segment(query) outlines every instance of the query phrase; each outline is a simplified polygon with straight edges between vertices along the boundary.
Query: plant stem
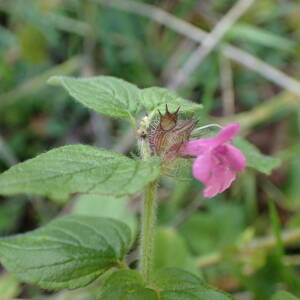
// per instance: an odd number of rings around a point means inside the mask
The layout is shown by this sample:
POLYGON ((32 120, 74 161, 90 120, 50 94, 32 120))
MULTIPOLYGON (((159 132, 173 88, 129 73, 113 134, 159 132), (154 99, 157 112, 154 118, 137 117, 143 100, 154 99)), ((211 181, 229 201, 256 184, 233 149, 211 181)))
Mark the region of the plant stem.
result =
MULTIPOLYGON (((156 181, 151 182, 145 187, 143 203, 142 219, 141 220, 142 226, 141 231, 140 254, 140 262, 139 269, 146 283, 151 279, 153 265, 154 247, 154 242, 156 219, 156 203, 157 185, 158 179, 154 180, 156 181)), ((146 161, 150 159, 151 155, 148 143, 144 140, 140 138, 139 143, 142 160, 146 161)), ((145 119, 141 126, 145 126, 144 130, 147 130, 149 123, 150 118, 145 119)))
POLYGON ((148 184, 145 190, 143 207, 142 224, 141 241, 140 264, 140 271, 145 281, 148 282, 151 277, 152 270, 153 264, 154 244, 154 240, 156 219, 156 202, 157 182, 155 181, 148 184))

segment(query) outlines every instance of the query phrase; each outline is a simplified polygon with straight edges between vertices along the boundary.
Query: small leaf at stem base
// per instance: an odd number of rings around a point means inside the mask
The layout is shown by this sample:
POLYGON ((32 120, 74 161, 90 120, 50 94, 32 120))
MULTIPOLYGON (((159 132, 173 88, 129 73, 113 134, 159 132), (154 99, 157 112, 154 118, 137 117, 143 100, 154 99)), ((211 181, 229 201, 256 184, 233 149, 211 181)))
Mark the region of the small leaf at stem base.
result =
POLYGON ((179 269, 167 268, 157 272, 151 283, 147 286, 138 272, 131 270, 123 270, 115 272, 107 278, 103 285, 99 300, 234 300, 231 296, 221 291, 207 285, 197 277, 185 271, 179 269))

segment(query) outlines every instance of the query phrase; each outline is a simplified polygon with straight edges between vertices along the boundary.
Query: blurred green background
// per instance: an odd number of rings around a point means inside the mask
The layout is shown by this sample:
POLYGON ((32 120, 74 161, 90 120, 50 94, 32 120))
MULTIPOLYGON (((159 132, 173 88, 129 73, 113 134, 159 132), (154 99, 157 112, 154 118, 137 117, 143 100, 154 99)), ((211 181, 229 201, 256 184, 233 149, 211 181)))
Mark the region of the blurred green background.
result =
MULTIPOLYGON (((195 181, 181 182, 167 178, 161 183, 159 211, 159 228, 157 233, 155 267, 172 266, 186 269, 196 273, 210 283, 234 295, 238 300, 297 299, 284 293, 273 295, 282 289, 300 297, 300 85, 297 80, 300 74, 300 0, 256 0, 254 4, 230 30, 190 77, 179 93, 187 98, 204 104, 200 123, 215 122, 224 123, 233 120, 241 122, 244 136, 258 147, 262 152, 283 159, 283 164, 268 177, 248 169, 229 191, 211 200, 201 199, 201 184, 195 181), (234 45, 259 60, 258 73, 225 55, 224 44, 234 45), (298 92, 285 83, 286 76, 279 74, 278 84, 271 80, 278 70, 289 76, 298 92), (274 68, 265 72, 265 62, 274 68)), ((166 86, 175 72, 181 67, 198 46, 196 42, 158 22, 157 12, 162 10, 176 17, 175 24, 183 20, 208 33, 236 1, 222 0, 101 1, 83 0, 0 0, 0 171, 52 148, 68 144, 85 143, 129 154, 136 152, 133 135, 126 121, 110 119, 96 114, 76 103, 60 88, 47 85, 46 81, 52 75, 94 76, 104 74, 120 77, 141 87, 166 86)), ((140 196, 130 199, 96 199, 92 197, 71 199, 67 204, 37 197, 0 198, 0 234, 4 236, 34 229, 59 215, 71 213, 105 215, 125 219, 137 232, 140 196)), ((12 276, 0 270, 0 298, 96 299, 97 282, 92 286, 78 291, 53 293, 20 283, 12 276)), ((129 258, 135 264, 134 251, 129 258)), ((160 18, 165 21, 167 16, 162 14, 160 18)))

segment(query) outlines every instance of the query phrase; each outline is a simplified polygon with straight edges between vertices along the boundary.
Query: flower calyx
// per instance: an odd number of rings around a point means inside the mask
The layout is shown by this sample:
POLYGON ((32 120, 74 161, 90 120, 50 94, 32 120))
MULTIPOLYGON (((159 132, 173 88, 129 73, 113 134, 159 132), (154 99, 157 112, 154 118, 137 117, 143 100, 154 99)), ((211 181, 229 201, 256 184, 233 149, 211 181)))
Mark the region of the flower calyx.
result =
POLYGON ((165 113, 163 114, 159 111, 160 117, 158 123, 150 125, 147 133, 147 137, 150 149, 152 155, 159 156, 165 164, 172 161, 177 158, 182 156, 182 151, 185 144, 189 139, 192 131, 196 125, 196 121, 190 120, 184 120, 180 118, 178 114, 181 107, 178 107, 176 111, 172 113, 168 111, 168 107, 166 104, 165 113))

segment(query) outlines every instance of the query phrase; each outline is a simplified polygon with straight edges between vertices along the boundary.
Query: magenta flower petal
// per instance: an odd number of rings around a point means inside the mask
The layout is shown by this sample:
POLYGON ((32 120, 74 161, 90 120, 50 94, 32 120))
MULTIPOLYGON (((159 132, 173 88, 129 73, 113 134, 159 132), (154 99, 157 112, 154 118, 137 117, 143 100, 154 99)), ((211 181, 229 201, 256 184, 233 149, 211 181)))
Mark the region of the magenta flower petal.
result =
POLYGON ((217 159, 216 159, 211 151, 209 151, 204 154, 200 156, 198 156, 193 165, 193 176, 207 186, 204 191, 204 197, 211 198, 217 194, 222 192, 227 189, 236 178, 235 172, 231 170, 225 165, 220 165, 217 159))
POLYGON ((183 151, 183 154, 193 155, 195 156, 202 155, 206 150, 214 148, 227 142, 230 142, 233 136, 235 136, 238 132, 240 127, 239 123, 233 123, 225 127, 214 137, 196 140, 187 142, 183 151))
POLYGON ((231 140, 238 132, 240 127, 239 123, 232 123, 221 130, 215 137, 204 139, 200 139, 186 143, 183 153, 195 156, 197 157, 194 162, 193 167, 193 176, 205 185, 204 194, 203 192, 204 197, 211 198, 229 188, 232 183, 236 178, 236 173, 243 170, 246 166, 246 160, 242 152, 232 145, 228 144, 231 140))
POLYGON ((230 142, 233 137, 237 134, 240 128, 240 124, 238 123, 232 123, 228 125, 221 130, 214 139, 215 139, 215 141, 216 145, 220 145, 226 143, 226 142, 230 142))
POLYGON ((246 166, 246 159, 244 155, 240 150, 233 146, 228 144, 226 144, 227 151, 226 156, 226 160, 228 161, 229 167, 232 170, 236 172, 244 170, 246 166))
POLYGON ((232 171, 221 166, 220 166, 215 169, 215 173, 214 171, 210 181, 206 186, 203 193, 203 196, 207 198, 211 198, 224 191, 229 188, 232 183, 236 178, 235 172, 232 171))
POLYGON ((197 139, 199 140, 190 141, 185 144, 185 147, 183 151, 183 154, 191 155, 196 156, 203 154, 203 151, 204 153, 206 149, 207 151, 207 144, 206 140, 208 139, 197 139))
POLYGON ((193 176, 200 181, 205 184, 210 180, 212 168, 213 168, 213 162, 211 154, 211 152, 206 152, 204 155, 198 156, 195 160, 193 164, 193 176))

